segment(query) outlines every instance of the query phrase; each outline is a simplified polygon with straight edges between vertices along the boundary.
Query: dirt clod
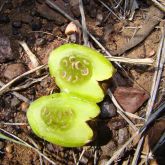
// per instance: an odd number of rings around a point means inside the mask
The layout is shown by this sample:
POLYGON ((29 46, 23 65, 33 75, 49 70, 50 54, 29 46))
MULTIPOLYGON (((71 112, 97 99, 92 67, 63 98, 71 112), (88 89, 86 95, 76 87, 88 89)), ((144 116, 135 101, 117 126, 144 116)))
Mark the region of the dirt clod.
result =
POLYGON ((125 127, 126 128, 119 129, 118 132, 118 141, 119 145, 121 145, 125 143, 128 139, 129 135, 127 128, 125 127))
MULTIPOLYGON (((48 20, 52 20, 56 23, 54 24, 61 25, 67 22, 67 20, 60 14, 54 10, 49 7, 49 6, 44 3, 42 4, 38 4, 37 2, 36 8, 37 6, 37 11, 39 12, 41 16, 48 19, 48 20)), ((70 13, 70 9, 66 6, 62 0, 58 0, 54 2, 56 3, 56 4, 65 11, 69 14, 70 13)))
POLYGON ((11 80, 16 77, 22 74, 26 71, 25 66, 21 63, 17 63, 13 64, 9 64, 4 72, 4 77, 8 79, 9 80, 11 80))

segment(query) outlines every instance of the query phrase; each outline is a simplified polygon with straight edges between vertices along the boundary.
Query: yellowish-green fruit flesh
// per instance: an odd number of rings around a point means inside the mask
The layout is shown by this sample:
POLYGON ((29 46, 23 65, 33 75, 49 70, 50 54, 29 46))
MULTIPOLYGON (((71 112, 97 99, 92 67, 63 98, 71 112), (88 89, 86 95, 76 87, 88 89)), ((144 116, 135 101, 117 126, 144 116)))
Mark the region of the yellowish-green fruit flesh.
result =
POLYGON ((114 67, 112 65, 103 55, 92 49, 85 46, 83 46, 75 44, 65 44, 56 49, 52 51, 49 57, 48 63, 49 69, 51 76, 55 78, 56 84, 60 87, 61 91, 67 93, 71 93, 97 103, 98 102, 102 101, 104 97, 104 93, 101 87, 99 86, 98 81, 102 81, 111 78, 115 71, 114 67))
POLYGON ((61 146, 68 147, 77 147, 82 146, 90 142, 93 136, 93 132, 86 122, 91 119, 96 117, 100 112, 99 108, 95 103, 87 101, 80 97, 79 98, 74 95, 65 93, 58 93, 47 96, 44 96, 38 99, 31 104, 27 112, 28 121, 34 133, 38 136, 50 142, 61 146))

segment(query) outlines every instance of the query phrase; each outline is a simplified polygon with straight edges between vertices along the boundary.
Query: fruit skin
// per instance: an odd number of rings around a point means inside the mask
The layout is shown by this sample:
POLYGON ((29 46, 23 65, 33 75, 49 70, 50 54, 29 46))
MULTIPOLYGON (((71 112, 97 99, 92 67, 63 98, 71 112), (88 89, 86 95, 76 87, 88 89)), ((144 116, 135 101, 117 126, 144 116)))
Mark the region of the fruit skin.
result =
MULTIPOLYGON (((51 76, 55 78, 56 83, 60 88, 62 92, 71 93, 75 94, 75 95, 83 97, 86 99, 97 103, 98 102, 102 101, 104 97, 104 93, 100 86, 99 85, 98 81, 102 81, 111 78, 113 74, 114 74, 116 70, 115 69, 109 61, 101 54, 95 50, 92 49, 85 46, 83 46, 75 44, 65 44, 52 51, 49 57, 48 63, 49 69, 51 76), (61 62, 65 57, 69 57, 70 56, 74 56, 77 58, 81 58, 86 60, 90 62, 89 71, 90 69, 90 76, 88 76, 88 78, 83 81, 78 81, 77 83, 73 83, 65 81, 61 76, 61 69, 60 71, 61 66, 61 62)), ((69 68, 64 71, 74 74, 73 71, 70 71, 69 68)))
POLYGON ((61 146, 68 147, 77 147, 82 146, 90 142, 93 136, 93 132, 86 122, 91 119, 96 117, 100 112, 100 110, 98 106, 94 103, 87 101, 82 98, 79 98, 73 95, 64 93, 57 93, 48 96, 44 96, 38 99, 31 104, 27 112, 27 115, 28 121, 34 133, 38 136, 50 142, 61 146), (50 125, 44 122, 49 120, 45 120, 43 115, 42 114, 43 110, 46 106, 47 109, 51 108, 51 114, 50 119, 54 119, 54 115, 64 110, 66 111, 72 109, 72 112, 69 117, 67 112, 67 114, 64 118, 64 122, 66 122, 66 124, 69 119, 69 126, 66 127, 68 128, 62 128, 57 125, 56 125, 54 129, 53 125, 55 123, 59 122, 60 124, 63 119, 61 115, 59 120, 54 120, 50 125))

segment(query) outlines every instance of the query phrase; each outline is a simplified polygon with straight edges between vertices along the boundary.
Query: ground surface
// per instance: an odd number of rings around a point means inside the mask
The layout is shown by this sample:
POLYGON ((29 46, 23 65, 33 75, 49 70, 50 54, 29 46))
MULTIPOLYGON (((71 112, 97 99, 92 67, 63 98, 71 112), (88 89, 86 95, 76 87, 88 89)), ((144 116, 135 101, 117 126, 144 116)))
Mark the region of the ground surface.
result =
MULTIPOLYGON (((41 3, 31 0, 12 0, 5 4, 1 12, 0 19, 0 41, 4 40, 3 36, 10 40, 11 44, 12 55, 9 53, 10 58, 5 59, 0 56, 0 80, 5 83, 9 82, 15 77, 20 75, 32 68, 30 61, 22 47, 18 43, 18 41, 25 41, 31 50, 37 57, 42 65, 47 63, 49 52, 53 49, 68 41, 68 39, 64 32, 69 21, 58 14, 53 12, 45 12, 51 8, 43 6, 43 2, 41 3)), ((29 126, 23 124, 27 124, 26 112, 28 107, 28 104, 17 98, 9 92, 4 94, 0 98, 0 121, 5 124, 0 124, 1 128, 17 136, 31 144, 35 143, 41 151, 58 165, 68 165, 75 164, 75 159, 78 160, 82 152, 83 148, 63 148, 44 141, 33 134, 29 126), (8 123, 23 123, 20 125, 11 125, 8 123)), ((135 13, 134 18, 130 21, 126 20, 120 21, 112 16, 107 17, 108 11, 99 4, 94 2, 90 2, 86 1, 85 11, 87 27, 92 34, 111 52, 115 51, 122 45, 123 45, 134 36, 136 28, 142 25, 145 20, 149 7, 145 4, 135 13), (100 21, 99 17, 107 18, 100 21)), ((84 147, 85 151, 79 164, 94 164, 95 161, 102 165, 128 140, 132 133, 130 126, 121 116, 116 113, 116 109, 110 99, 106 98, 104 102, 99 105, 108 108, 112 111, 108 112, 108 116, 101 114, 98 124, 98 137, 94 145, 84 147)), ((118 72, 109 83, 113 92, 119 86, 139 88, 148 95, 151 89, 154 72, 153 66, 147 66, 124 64, 123 65, 132 80, 132 82, 126 77, 119 68, 118 72)), ((0 140, 0 165, 38 165, 42 163, 47 165, 51 163, 41 158, 33 149, 8 141, 0 140)), ((48 70, 46 68, 39 77, 48 75, 44 80, 39 81, 36 73, 31 74, 13 85, 18 87, 22 84, 27 84, 36 79, 38 82, 29 86, 18 92, 30 100, 35 100, 41 96, 49 94, 54 91, 60 91, 55 84, 48 74, 48 70)), ((155 28, 146 40, 129 52, 124 55, 131 58, 151 58, 156 59, 156 53, 161 36, 160 28, 155 28)), ((73 17, 80 21, 80 15, 79 10, 73 10, 68 2, 58 1, 61 6, 65 6, 64 10, 73 17)), ((164 90, 163 78, 162 79, 159 91, 160 95, 157 100, 157 105, 162 102, 164 90)), ((133 155, 132 145, 128 147, 126 156, 121 157, 123 163, 126 160, 128 155, 133 155)), ((143 105, 136 114, 144 118, 146 102, 143 105)), ((132 118, 131 120, 139 127, 144 121, 132 118)), ((90 39, 91 44, 98 50, 100 50, 98 46, 90 39)), ((163 71, 163 77, 165 76, 163 71)))

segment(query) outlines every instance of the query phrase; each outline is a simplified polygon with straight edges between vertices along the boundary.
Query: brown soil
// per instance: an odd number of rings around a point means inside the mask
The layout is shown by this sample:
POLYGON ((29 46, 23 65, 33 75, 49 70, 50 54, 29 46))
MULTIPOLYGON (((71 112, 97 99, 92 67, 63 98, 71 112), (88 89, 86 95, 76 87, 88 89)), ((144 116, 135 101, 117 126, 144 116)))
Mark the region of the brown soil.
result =
MULTIPOLYGON (((9 65, 17 63, 20 63, 24 66, 20 68, 19 75, 26 70, 31 70, 31 65, 29 59, 24 51, 18 43, 18 40, 24 40, 32 51, 37 57, 41 64, 47 64, 49 52, 67 41, 67 37, 64 32, 66 26, 69 21, 65 20, 59 25, 58 20, 50 20, 42 16, 37 11, 37 3, 33 0, 13 0, 5 4, 1 12, 1 14, 9 18, 11 20, 4 22, 0 22, 0 32, 9 38, 11 42, 12 53, 14 54, 14 60, 8 60, 0 64, 0 72, 1 70, 0 80, 5 83, 9 82, 12 74, 12 70, 6 71, 9 65), (53 35, 42 33, 47 32, 54 34, 53 35)), ((13 134, 19 137, 30 144, 34 145, 34 141, 40 151, 46 155, 58 165, 70 165, 75 164, 74 157, 77 161, 84 147, 85 148, 85 152, 79 164, 84 164, 92 165, 96 159, 98 164, 103 164, 103 162, 107 160, 128 140, 132 133, 128 124, 121 116, 114 113, 112 117, 104 119, 100 118, 98 124, 98 136, 96 142, 88 146, 79 148, 64 148, 49 143, 37 137, 27 125, 14 125, 0 124, 0 127, 13 134)), ((90 9, 92 9, 94 4, 96 12, 100 12, 103 16, 104 19, 108 13, 105 8, 92 1, 93 5, 85 7, 86 11, 86 20, 89 31, 111 52, 115 51, 122 45, 123 45, 132 38, 136 29, 134 28, 125 28, 128 27, 134 27, 141 26, 146 17, 149 7, 141 8, 137 10, 132 21, 119 21, 111 15, 105 22, 103 22, 97 27, 97 19, 90 9)), ((33 149, 8 141, 0 139, 0 165, 38 165, 42 163, 46 165, 51 164, 46 160, 38 155, 33 149)), ((28 105, 23 101, 18 99, 10 92, 3 94, 0 98, 0 121, 6 123, 27 123, 26 112, 28 105)), ((124 64, 123 65, 134 82, 130 82, 127 77, 121 74, 118 81, 120 87, 121 81, 130 87, 138 87, 149 93, 151 88, 154 72, 153 66, 147 66, 124 64)), ((149 36, 141 43, 130 51, 124 55, 131 58, 156 58, 156 53, 161 36, 160 28, 155 28, 149 36)), ((41 96, 50 94, 53 91, 60 91, 49 75, 48 70, 44 70, 42 75, 48 75, 45 79, 40 82, 38 82, 19 92, 30 100, 35 100, 41 96)), ((162 79, 157 100, 157 106, 161 103, 164 98, 164 94, 165 84, 162 79)), ((121 156, 122 163, 128 158, 128 155, 133 153, 132 144, 121 156)), ((18 86, 27 81, 37 77, 36 73, 34 73, 13 85, 18 86)), ((136 114, 144 118, 146 101, 136 114)), ((143 121, 135 119, 131 120, 136 124, 143 124, 143 121)), ((100 50, 97 45, 90 40, 91 44, 98 50, 100 50)), ((74 17, 76 13, 70 13, 74 17)), ((80 16, 74 19, 80 20, 80 16)), ((111 81, 113 87, 115 86, 113 81, 111 81)), ((119 68, 118 73, 122 73, 119 68)), ((163 72, 163 77, 165 76, 165 72, 163 72)), ((1 5, 4 1, 0 1, 1 5)), ((2 16, 0 14, 0 21, 2 16)), ((113 106, 112 102, 108 100, 113 106)))

